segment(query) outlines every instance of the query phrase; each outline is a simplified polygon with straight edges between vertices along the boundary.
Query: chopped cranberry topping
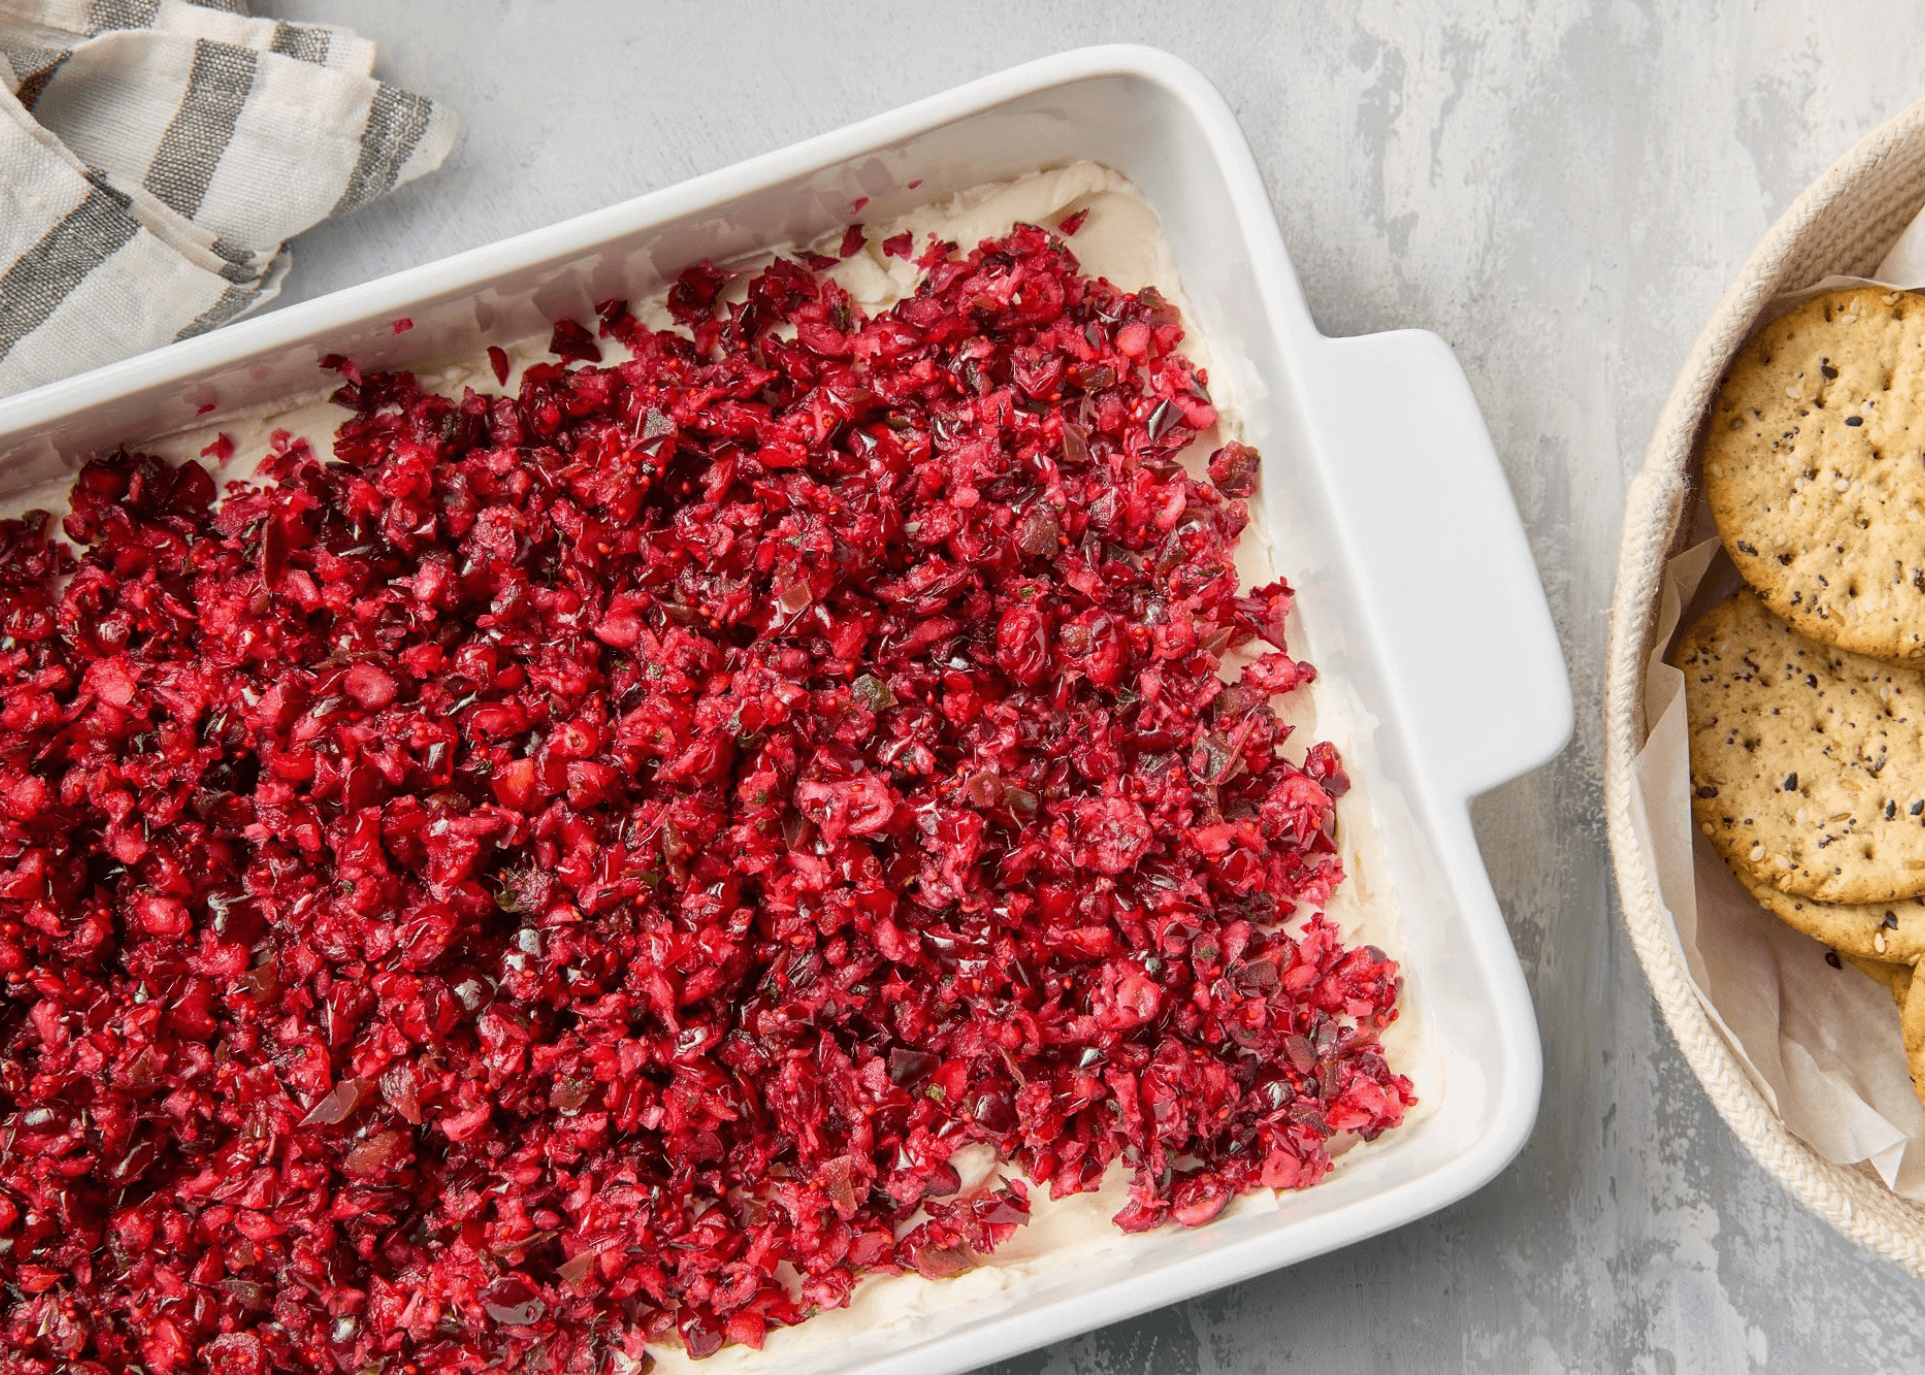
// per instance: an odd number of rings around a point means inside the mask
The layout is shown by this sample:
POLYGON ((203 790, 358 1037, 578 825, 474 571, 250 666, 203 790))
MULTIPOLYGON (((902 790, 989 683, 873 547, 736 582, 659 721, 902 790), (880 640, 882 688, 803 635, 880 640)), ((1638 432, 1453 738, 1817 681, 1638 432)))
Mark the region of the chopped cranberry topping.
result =
POLYGON ((678 281, 668 307, 687 332, 653 332, 608 302, 597 334, 566 320, 515 395, 441 396, 336 358, 348 419, 328 460, 280 434, 256 484, 218 493, 205 468, 122 453, 90 463, 75 482, 64 547, 41 517, 0 527, 0 1268, 8 1371, 642 1369, 644 1341, 678 1340, 698 1356, 842 1303, 865 1272, 954 1275, 992 1252, 1029 1216, 1029 1189, 1013 1175, 963 1193, 953 1154, 980 1142, 1056 1197, 1094 1188, 1115 1161, 1131 1171, 1123 1229, 1208 1222, 1240 1190, 1314 1184, 1337 1132, 1375 1137, 1412 1101, 1377 1042, 1396 1010, 1396 967, 1318 915, 1342 876, 1332 832, 1345 775, 1327 743, 1290 765, 1269 699, 1311 677, 1285 649, 1286 585, 1240 592, 1231 560, 1257 455, 1229 444, 1197 481, 1176 458, 1216 418, 1167 302, 1085 277, 1059 237, 1026 226, 959 257, 932 245, 915 295, 869 319, 824 275, 778 260, 731 302, 706 262, 678 281), (1217 673, 1225 651, 1267 643, 1234 684, 1217 673))

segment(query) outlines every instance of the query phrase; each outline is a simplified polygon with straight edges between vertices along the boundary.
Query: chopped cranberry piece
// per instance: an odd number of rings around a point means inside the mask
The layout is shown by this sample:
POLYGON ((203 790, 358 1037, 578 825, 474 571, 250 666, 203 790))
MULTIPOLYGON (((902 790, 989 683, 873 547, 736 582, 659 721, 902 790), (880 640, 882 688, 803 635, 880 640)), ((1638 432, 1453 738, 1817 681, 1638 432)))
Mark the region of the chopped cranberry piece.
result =
POLYGON ((1211 455, 1208 466, 1210 476, 1220 492, 1229 497, 1246 497, 1254 494, 1259 460, 1258 451, 1233 440, 1211 455))
POLYGON ((572 319, 563 319, 555 324, 550 343, 550 351, 563 359, 596 363, 601 361, 602 355, 600 347, 588 330, 572 319))

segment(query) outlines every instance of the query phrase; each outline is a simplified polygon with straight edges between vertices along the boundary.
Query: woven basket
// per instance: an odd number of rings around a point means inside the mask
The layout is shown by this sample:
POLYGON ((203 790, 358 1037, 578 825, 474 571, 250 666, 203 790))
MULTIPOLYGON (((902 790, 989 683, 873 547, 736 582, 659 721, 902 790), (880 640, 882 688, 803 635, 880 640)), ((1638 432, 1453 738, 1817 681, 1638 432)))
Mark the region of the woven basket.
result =
POLYGON ((1699 427, 1725 370, 1771 297, 1831 274, 1868 275, 1925 202, 1925 100, 1861 140, 1779 218, 1723 295, 1672 388, 1639 473, 1627 493, 1607 656, 1605 781, 1609 840, 1627 928, 1656 999, 1686 1059, 1718 1110, 1753 1156, 1808 1206, 1851 1238, 1917 1274, 1925 1275, 1925 1208, 1897 1196, 1870 1170, 1829 1163, 1792 1135, 1744 1071, 1691 986, 1654 877, 1635 839, 1630 809, 1632 764, 1648 733, 1642 703, 1645 666, 1652 651, 1664 563, 1684 542, 1698 482, 1695 445, 1699 427))

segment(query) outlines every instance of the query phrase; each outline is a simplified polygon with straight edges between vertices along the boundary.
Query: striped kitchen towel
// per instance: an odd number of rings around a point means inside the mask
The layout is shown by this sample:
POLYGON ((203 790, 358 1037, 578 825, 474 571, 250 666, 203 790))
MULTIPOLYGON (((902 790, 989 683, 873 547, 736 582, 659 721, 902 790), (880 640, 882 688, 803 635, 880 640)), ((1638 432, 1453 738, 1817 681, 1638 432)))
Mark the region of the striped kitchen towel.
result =
POLYGON ((452 147, 456 123, 445 107, 372 78, 374 45, 345 30, 250 16, 243 0, 0 0, 0 396, 221 326, 276 295, 288 269, 287 239, 331 215, 354 209, 439 165, 452 147))

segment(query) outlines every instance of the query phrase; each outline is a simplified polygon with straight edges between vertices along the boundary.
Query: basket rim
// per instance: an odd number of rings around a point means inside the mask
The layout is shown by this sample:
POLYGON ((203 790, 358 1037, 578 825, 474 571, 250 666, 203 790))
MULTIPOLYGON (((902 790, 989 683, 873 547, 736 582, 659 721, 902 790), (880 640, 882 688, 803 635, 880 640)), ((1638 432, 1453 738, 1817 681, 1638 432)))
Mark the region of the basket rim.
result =
POLYGON ((1646 735, 1643 708, 1646 644, 1655 627, 1659 586, 1674 537, 1688 514, 1689 476, 1699 424, 1729 363, 1777 288, 1776 272, 1845 194, 1887 173, 1895 153, 1925 161, 1925 99, 1920 99, 1859 140, 1777 218, 1724 291, 1672 385, 1639 471, 1627 487, 1607 645, 1603 697, 1607 836, 1623 919, 1647 981, 1684 1057, 1720 1115, 1759 1164, 1813 1211, 1847 1236, 1910 1272, 1925 1278, 1925 1208, 1897 1196, 1868 1170, 1828 1162, 1790 1132, 1711 1019, 1685 969, 1668 912, 1638 843, 1632 815, 1632 768, 1646 735))

